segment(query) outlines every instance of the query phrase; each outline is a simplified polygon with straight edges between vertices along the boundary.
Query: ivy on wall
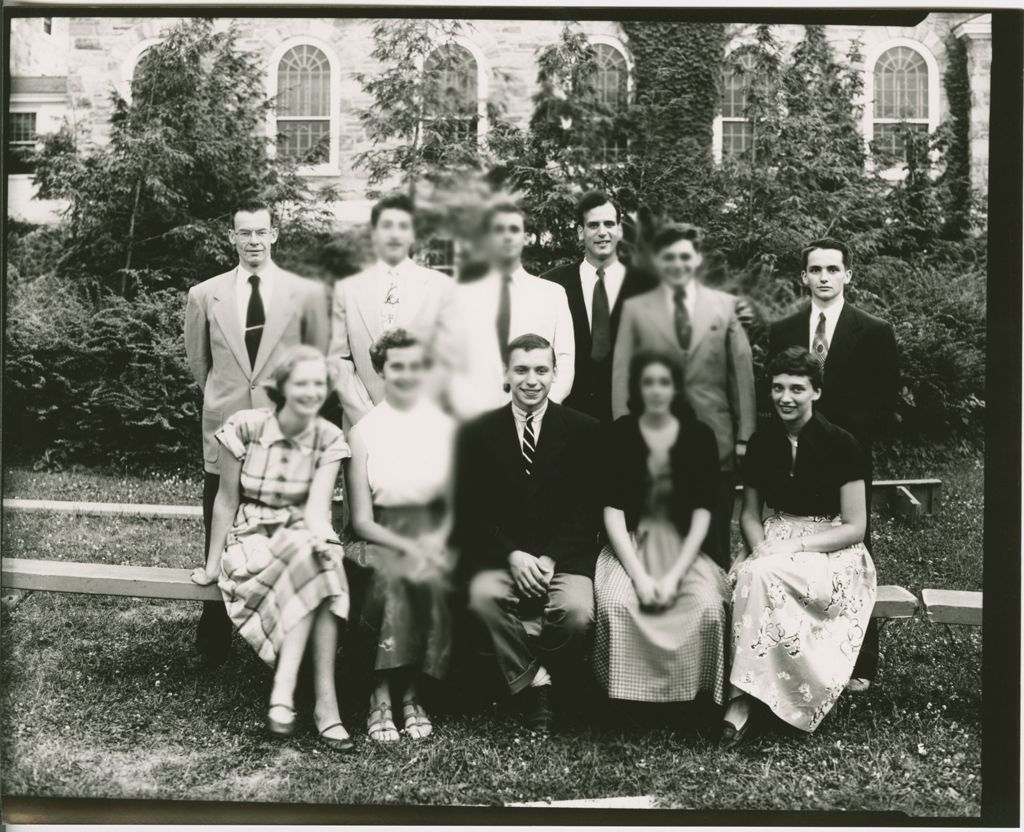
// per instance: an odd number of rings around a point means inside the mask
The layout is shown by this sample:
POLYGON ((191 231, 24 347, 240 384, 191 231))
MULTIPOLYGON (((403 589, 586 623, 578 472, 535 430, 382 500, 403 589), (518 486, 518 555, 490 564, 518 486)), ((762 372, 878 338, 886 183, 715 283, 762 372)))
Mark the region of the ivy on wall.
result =
POLYGON ((945 170, 943 176, 948 192, 946 236, 959 237, 970 227, 970 211, 972 202, 971 185, 970 152, 971 95, 966 44, 951 32, 946 39, 946 64, 943 81, 948 103, 948 143, 945 149, 945 170))

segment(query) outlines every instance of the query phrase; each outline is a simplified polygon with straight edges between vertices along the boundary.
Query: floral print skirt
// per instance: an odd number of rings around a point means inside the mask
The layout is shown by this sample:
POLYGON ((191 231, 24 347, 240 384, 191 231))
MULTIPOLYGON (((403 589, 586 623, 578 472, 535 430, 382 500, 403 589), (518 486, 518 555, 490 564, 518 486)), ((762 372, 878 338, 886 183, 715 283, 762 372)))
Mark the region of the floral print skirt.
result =
MULTIPOLYGON (((813 732, 835 703, 850 678, 875 603, 877 584, 874 565, 866 547, 861 543, 830 553, 805 552, 746 558, 729 576, 734 582, 732 628, 733 657, 729 682, 767 705, 778 718, 803 731, 813 732)), ((837 518, 804 517, 776 513, 764 522, 766 541, 804 537, 841 523, 837 518)))

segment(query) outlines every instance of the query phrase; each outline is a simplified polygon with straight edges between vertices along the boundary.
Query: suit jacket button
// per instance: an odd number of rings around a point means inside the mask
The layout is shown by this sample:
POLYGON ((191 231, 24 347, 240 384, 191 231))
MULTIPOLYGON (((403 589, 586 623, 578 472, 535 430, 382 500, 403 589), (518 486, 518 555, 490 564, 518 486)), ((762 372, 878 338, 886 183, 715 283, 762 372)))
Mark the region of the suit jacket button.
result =
POLYGON ((252 383, 254 384, 251 384, 251 389, 254 390, 257 388, 257 384, 256 383, 252 383))

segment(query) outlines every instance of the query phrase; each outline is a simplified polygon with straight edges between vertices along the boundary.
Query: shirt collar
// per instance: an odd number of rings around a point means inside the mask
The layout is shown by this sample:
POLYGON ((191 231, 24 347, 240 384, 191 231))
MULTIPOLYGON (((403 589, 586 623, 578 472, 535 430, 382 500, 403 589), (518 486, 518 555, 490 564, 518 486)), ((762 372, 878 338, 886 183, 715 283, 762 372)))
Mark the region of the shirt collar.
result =
POLYGON ((845 304, 845 298, 841 296, 835 304, 827 309, 821 308, 813 298, 811 302, 812 316, 812 320, 816 322, 820 314, 824 313, 827 321, 837 320, 845 304))
MULTIPOLYGON (((514 284, 529 276, 529 274, 521 264, 517 269, 512 272, 510 276, 513 284, 514 284)), ((490 277, 496 281, 500 282, 503 273, 499 270, 493 267, 490 272, 490 277)))
MULTIPOLYGON (((696 280, 691 277, 681 288, 685 289, 687 301, 688 300, 692 299, 696 280)), ((662 282, 662 286, 665 293, 670 299, 674 300, 674 295, 677 287, 666 282, 662 282)))
POLYGON ((258 442, 264 447, 268 447, 279 442, 283 442, 298 448, 300 452, 307 455, 312 452, 313 448, 312 442, 316 427, 316 423, 314 419, 307 428, 299 434, 290 438, 286 437, 281 429, 276 413, 265 423, 258 442))
POLYGON ((395 266, 389 266, 383 259, 378 259, 377 263, 377 267, 380 273, 385 275, 392 271, 400 275, 404 275, 408 273, 409 268, 412 264, 412 260, 407 257, 395 266))
MULTIPOLYGON (((625 269, 624 264, 619 260, 617 260, 605 268, 605 278, 612 276, 620 271, 624 273, 625 269)), ((581 263, 580 267, 583 272, 591 276, 596 280, 597 278, 597 269, 588 259, 584 258, 581 263)))
MULTIPOLYGON (((271 261, 258 276, 260 277, 260 286, 261 290, 268 289, 273 285, 276 274, 276 265, 271 261)), ((236 282, 239 287, 247 286, 249 278, 254 273, 240 264, 236 267, 236 282)))
MULTIPOLYGON (((524 423, 530 414, 523 410, 513 401, 511 405, 513 414, 516 420, 524 423)), ((542 420, 548 406, 549 400, 545 399, 544 403, 536 410, 531 413, 535 422, 542 420)))

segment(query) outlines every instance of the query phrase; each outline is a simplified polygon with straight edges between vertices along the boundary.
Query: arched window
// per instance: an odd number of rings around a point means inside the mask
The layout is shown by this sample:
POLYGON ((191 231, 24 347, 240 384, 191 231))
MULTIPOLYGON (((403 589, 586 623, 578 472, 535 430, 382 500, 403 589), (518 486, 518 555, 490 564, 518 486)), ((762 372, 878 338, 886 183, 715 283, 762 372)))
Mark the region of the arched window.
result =
POLYGON ((874 46, 866 56, 864 127, 865 138, 887 176, 898 175, 902 168, 898 163, 905 158, 905 129, 924 137, 938 127, 938 105, 939 71, 935 58, 921 42, 904 38, 886 40, 874 46))
POLYGON ((478 135, 480 114, 479 69, 477 59, 469 50, 461 45, 453 43, 435 49, 424 61, 424 84, 427 101, 423 129, 424 146, 428 157, 440 157, 446 148, 475 142, 478 135))
POLYGON ((138 83, 145 73, 149 62, 152 57, 150 46, 137 57, 132 71, 131 82, 132 88, 135 88, 138 83))
POLYGON ((754 76, 755 57, 750 49, 744 49, 734 53, 730 56, 723 75, 721 111, 721 133, 720 156, 739 157, 748 151, 751 145, 753 131, 751 122, 747 116, 748 92, 754 76))
MULTIPOLYGON (((619 49, 609 43, 598 42, 591 44, 594 50, 596 69, 593 81, 596 101, 605 116, 613 119, 625 110, 628 104, 629 86, 629 68, 625 54, 619 49)), ((628 150, 628 140, 626 134, 613 126, 602 139, 603 151, 603 162, 610 163, 624 161, 628 150)))
POLYGON ((280 58, 277 69, 276 120, 278 153, 297 159, 303 165, 308 166, 325 164, 329 161, 331 140, 331 70, 328 58, 322 50, 310 44, 299 44, 289 49, 280 58))

